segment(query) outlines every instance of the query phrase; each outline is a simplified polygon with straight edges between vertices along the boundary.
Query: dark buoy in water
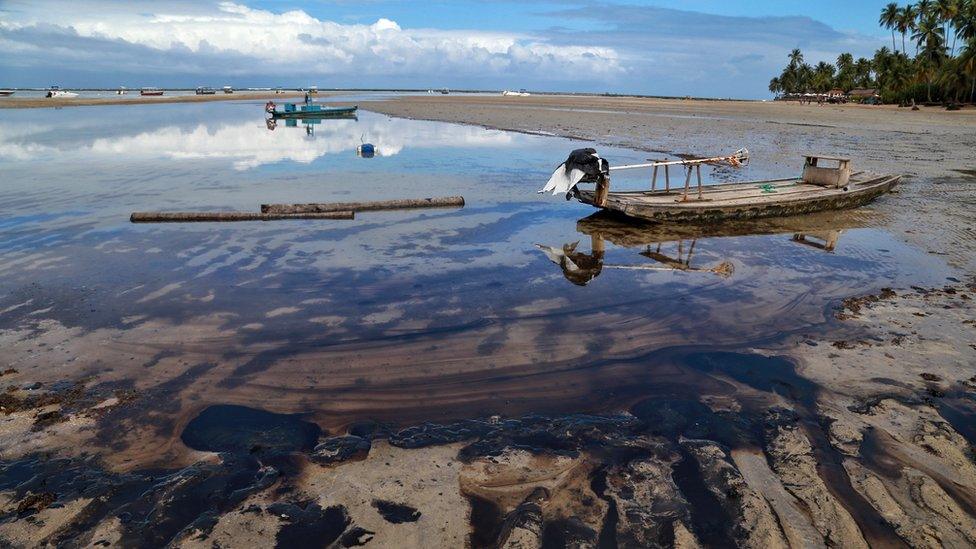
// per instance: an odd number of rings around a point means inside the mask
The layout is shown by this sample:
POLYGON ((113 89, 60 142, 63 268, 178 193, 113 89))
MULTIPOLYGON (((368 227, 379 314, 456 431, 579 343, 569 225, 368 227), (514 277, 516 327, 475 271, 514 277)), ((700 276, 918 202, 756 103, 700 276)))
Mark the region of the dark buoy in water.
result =
POLYGON ((375 155, 375 146, 370 143, 362 143, 357 149, 357 155, 362 158, 373 158, 375 155))

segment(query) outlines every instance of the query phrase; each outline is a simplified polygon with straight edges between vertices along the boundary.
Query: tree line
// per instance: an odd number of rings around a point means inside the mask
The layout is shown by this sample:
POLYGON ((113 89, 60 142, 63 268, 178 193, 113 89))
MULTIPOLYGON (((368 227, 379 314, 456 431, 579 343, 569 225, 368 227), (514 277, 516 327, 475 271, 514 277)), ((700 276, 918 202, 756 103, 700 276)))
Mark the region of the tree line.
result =
POLYGON ((789 55, 789 63, 779 76, 770 80, 769 89, 774 94, 824 93, 836 88, 848 92, 855 88, 877 88, 883 102, 905 104, 912 101, 925 102, 957 103, 967 100, 976 103, 976 0, 921 0, 917 3, 903 6, 893 2, 883 8, 878 22, 881 26, 891 31, 892 48, 882 47, 870 59, 862 57, 855 60, 850 53, 840 54, 835 64, 820 62, 813 66, 806 62, 801 51, 795 48, 789 55))

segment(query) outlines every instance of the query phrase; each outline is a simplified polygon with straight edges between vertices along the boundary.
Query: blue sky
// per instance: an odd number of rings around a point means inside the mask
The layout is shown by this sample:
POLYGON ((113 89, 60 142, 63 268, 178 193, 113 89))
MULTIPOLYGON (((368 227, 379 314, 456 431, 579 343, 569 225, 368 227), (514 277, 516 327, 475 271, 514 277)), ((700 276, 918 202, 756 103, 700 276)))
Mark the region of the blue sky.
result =
POLYGON ((823 0, 816 2, 790 0, 723 2, 715 0, 680 1, 555 0, 536 2, 515 2, 504 0, 407 2, 387 0, 265 0, 201 1, 179 0, 0 0, 0 82, 0 86, 44 86, 56 83, 68 87, 237 85, 272 86, 464 88, 602 92, 749 98, 767 97, 766 84, 782 65, 790 48, 801 47, 810 61, 832 60, 844 50, 867 57, 891 39, 876 23, 883 2, 823 0))

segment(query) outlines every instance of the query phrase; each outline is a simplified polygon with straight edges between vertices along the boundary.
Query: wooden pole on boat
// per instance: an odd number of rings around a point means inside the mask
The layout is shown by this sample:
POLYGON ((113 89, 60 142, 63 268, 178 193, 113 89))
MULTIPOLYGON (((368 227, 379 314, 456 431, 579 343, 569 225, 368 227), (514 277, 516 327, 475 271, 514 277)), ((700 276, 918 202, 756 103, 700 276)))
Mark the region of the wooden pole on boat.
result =
POLYGON ((669 169, 669 165, 666 164, 664 167, 665 169, 666 191, 666 192, 670 192, 670 188, 669 169))
POLYGON ((652 182, 651 189, 652 191, 656 190, 656 183, 658 171, 658 166, 654 166, 652 176, 652 182))
POLYGON ((135 223, 193 222, 222 222, 263 221, 297 219, 330 219, 345 220, 354 219, 354 211, 336 211, 334 212, 322 212, 294 214, 260 213, 254 212, 133 212, 130 217, 130 222, 135 223))
POLYGON ((691 177, 692 177, 693 166, 689 165, 687 167, 687 173, 685 182, 684 187, 684 193, 681 201, 686 201, 688 193, 690 186, 691 177))
POLYGON ((321 203, 291 204, 262 204, 261 213, 287 214, 320 213, 342 211, 371 211, 428 208, 438 208, 463 207, 465 203, 463 197, 459 196, 441 197, 415 199, 403 199, 380 201, 321 203))
POLYGON ((702 187, 701 168, 700 164, 696 166, 697 177, 698 189, 698 198, 700 201, 703 197, 702 192, 703 192, 702 187))
POLYGON ((609 174, 599 174, 594 195, 594 205, 601 208, 605 207, 609 191, 610 182, 610 178, 609 174))

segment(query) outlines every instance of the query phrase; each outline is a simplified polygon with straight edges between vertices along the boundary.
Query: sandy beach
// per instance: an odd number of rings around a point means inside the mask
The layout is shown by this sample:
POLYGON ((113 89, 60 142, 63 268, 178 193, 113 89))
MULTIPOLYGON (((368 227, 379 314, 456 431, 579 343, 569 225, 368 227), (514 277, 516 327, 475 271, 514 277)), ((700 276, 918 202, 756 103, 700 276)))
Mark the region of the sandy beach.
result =
MULTIPOLYGON (((214 251, 183 233, 168 236, 194 243, 155 260, 161 273, 193 265, 174 282, 154 279, 89 298, 85 288, 16 287, 0 305, 0 346, 5 348, 0 401, 0 453, 11 479, 0 486, 0 537, 14 547, 50 545, 293 546, 316 539, 332 546, 571 547, 956 547, 976 545, 976 369, 976 164, 976 111, 770 103, 561 96, 501 97, 451 95, 362 102, 360 108, 406 119, 437 121, 584 140, 596 147, 622 147, 656 158, 726 153, 747 146, 755 161, 794 176, 806 151, 852 157, 856 168, 906 175, 898 192, 859 212, 726 228, 716 236, 820 234, 829 230, 879 228, 892 238, 843 262, 880 261, 898 244, 912 251, 918 273, 950 268, 961 275, 869 292, 842 277, 778 279, 780 286, 747 286, 728 296, 715 290, 728 282, 710 272, 672 280, 668 293, 618 296, 610 303, 592 301, 566 284, 531 301, 505 302, 513 287, 479 278, 456 297, 433 280, 396 286, 397 273, 363 281, 364 292, 346 300, 370 311, 349 313, 344 301, 317 287, 279 302, 271 290, 289 281, 255 261, 239 287, 267 281, 244 309, 192 284, 250 254, 240 246, 214 251), (474 295, 491 303, 490 311, 442 327, 433 321, 463 311, 474 295), (405 298, 387 297, 386 287, 418 291, 405 298), (157 305, 160 317, 139 312, 157 305)), ((705 232, 640 228, 586 216, 570 237, 640 250, 654 243, 708 238, 705 232)), ((460 227, 422 226, 426 250, 439 250, 473 232, 505 241, 505 223, 486 211, 460 227)), ((301 263, 309 253, 270 248, 287 235, 260 235, 263 255, 301 263)), ((421 244, 400 241, 394 249, 372 249, 379 270, 421 244)), ((25 255, 10 269, 40 270, 59 265, 59 257, 25 255)), ((737 262, 732 282, 768 276, 777 269, 737 262)), ((158 245, 149 229, 132 243, 98 243, 119 252, 158 245)), ((461 259, 474 262, 492 250, 489 242, 474 239, 461 259)), ((145 103, 242 99, 233 97, 145 98, 145 103)), ((316 245, 342 237, 324 231, 307 239, 316 245)), ((336 231, 389 231, 368 217, 363 228, 336 231)), ((528 211, 537 220, 556 202, 528 211)), ((564 281, 555 266, 545 284, 564 281)), ((388 176, 401 187, 413 182, 406 176, 388 176)), ((432 141, 446 126, 419 135, 432 141)), ((553 165, 568 152, 554 146, 553 165)), ((455 134, 479 143, 484 135, 455 134)), ((44 99, 19 106, 51 106, 44 99)), ((422 223, 409 217, 393 225, 422 223)))

